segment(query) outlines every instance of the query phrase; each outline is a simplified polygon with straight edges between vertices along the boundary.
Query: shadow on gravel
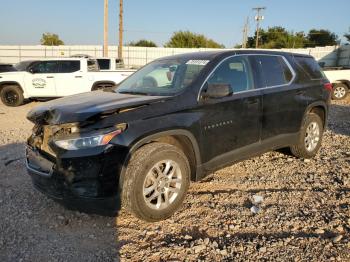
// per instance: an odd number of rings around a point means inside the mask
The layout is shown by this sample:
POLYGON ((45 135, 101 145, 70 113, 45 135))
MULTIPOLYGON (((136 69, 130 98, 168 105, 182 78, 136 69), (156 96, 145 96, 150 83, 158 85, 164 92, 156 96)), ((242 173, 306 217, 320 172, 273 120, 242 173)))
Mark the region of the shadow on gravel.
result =
POLYGON ((347 106, 343 105, 339 105, 333 104, 330 106, 330 110, 328 118, 328 129, 333 132, 337 134, 350 136, 350 105, 347 106))
POLYGON ((32 185, 30 176, 26 173, 24 153, 25 147, 23 142, 0 146, 0 261, 118 261, 117 237, 116 218, 92 215, 66 209, 61 205, 35 190, 32 185))

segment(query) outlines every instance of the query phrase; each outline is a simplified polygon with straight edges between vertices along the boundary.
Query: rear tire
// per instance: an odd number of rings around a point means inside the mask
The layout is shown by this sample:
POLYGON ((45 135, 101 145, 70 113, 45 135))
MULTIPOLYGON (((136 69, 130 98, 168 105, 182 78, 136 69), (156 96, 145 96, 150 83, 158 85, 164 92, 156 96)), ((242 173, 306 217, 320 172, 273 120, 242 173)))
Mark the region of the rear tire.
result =
POLYGON ((335 84, 332 90, 332 99, 336 100, 340 100, 344 99, 347 95, 348 91, 348 87, 344 84, 342 83, 338 83, 340 84, 335 84))
POLYGON ((10 85, 2 88, 0 93, 1 101, 7 106, 12 107, 16 107, 22 105, 24 101, 24 98, 23 93, 19 86, 14 85, 10 85))
POLYGON ((182 203, 186 195, 190 181, 190 168, 189 163, 184 153, 175 146, 163 143, 151 143, 142 147, 134 153, 130 160, 123 178, 122 191, 122 202, 124 207, 130 212, 139 218, 149 222, 153 222, 166 219, 175 213, 182 203))
POLYGON ((290 148, 293 155, 299 158, 310 158, 314 157, 317 153, 321 145, 323 132, 323 122, 320 117, 320 116, 314 113, 310 113, 306 115, 304 123, 301 129, 299 134, 298 143, 290 148))

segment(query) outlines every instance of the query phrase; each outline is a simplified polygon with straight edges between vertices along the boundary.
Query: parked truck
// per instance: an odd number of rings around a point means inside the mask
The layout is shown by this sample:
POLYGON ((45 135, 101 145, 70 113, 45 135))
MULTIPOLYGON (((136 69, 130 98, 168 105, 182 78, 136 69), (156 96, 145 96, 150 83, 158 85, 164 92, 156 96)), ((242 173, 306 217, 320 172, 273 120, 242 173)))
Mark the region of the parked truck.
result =
POLYGON ((134 72, 133 70, 108 71, 104 72, 100 71, 97 60, 90 58, 68 58, 50 59, 30 61, 25 61, 15 66, 18 71, 2 73, 0 75, 0 96, 3 103, 8 106, 18 106, 22 104, 25 99, 37 99, 61 97, 92 91, 115 87, 119 83, 134 72))
POLYGON ((342 67, 324 67, 323 70, 328 79, 329 79, 333 86, 332 95, 332 99, 339 100, 344 99, 347 95, 349 93, 350 87, 350 68, 342 67))

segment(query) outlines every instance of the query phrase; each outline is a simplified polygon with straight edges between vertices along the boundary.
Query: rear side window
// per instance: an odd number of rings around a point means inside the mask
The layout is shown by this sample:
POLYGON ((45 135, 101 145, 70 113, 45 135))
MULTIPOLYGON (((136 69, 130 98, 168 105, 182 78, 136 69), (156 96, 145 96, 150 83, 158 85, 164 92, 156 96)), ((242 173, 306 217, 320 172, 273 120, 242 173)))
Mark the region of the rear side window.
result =
POLYGON ((317 62, 312 57, 294 56, 294 58, 296 62, 308 76, 312 79, 321 79, 324 77, 321 69, 317 62))
POLYGON ((80 61, 60 61, 59 64, 59 73, 72 73, 80 70, 80 61))
POLYGON ((97 60, 89 59, 87 62, 88 71, 90 72, 94 72, 99 71, 99 66, 97 60))
POLYGON ((283 58, 280 56, 272 56, 266 55, 268 56, 257 56, 256 58, 259 64, 261 65, 262 73, 266 83, 266 87, 270 87, 283 85, 287 84, 292 80, 293 76, 293 74, 283 58))
POLYGON ((101 70, 109 70, 110 68, 110 59, 97 59, 100 69, 101 70))

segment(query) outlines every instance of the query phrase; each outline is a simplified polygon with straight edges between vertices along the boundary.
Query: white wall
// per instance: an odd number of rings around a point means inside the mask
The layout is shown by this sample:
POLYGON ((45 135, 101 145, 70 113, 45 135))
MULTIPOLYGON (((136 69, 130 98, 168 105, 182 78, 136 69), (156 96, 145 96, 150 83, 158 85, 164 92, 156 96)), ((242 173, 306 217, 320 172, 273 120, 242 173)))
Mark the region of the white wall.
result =
MULTIPOLYGON (((87 54, 96 57, 102 57, 102 46, 83 45, 79 46, 60 46, 56 47, 44 46, 0 46, 0 62, 12 63, 16 63, 20 61, 27 60, 54 57, 67 57, 76 54, 87 54)), ((198 49, 182 48, 169 48, 157 47, 153 48, 137 47, 127 47, 123 47, 123 57, 126 66, 130 67, 134 66, 139 67, 155 59, 166 56, 189 52, 213 50, 219 50, 217 49, 208 49, 202 48, 198 49)), ((322 47, 299 49, 284 49, 283 51, 298 53, 309 54, 315 57, 319 61, 325 62, 329 66, 335 66, 338 59, 338 65, 350 65, 350 46, 343 46, 339 47, 331 46, 322 47)), ((117 57, 118 48, 114 46, 109 46, 109 57, 117 57)))

